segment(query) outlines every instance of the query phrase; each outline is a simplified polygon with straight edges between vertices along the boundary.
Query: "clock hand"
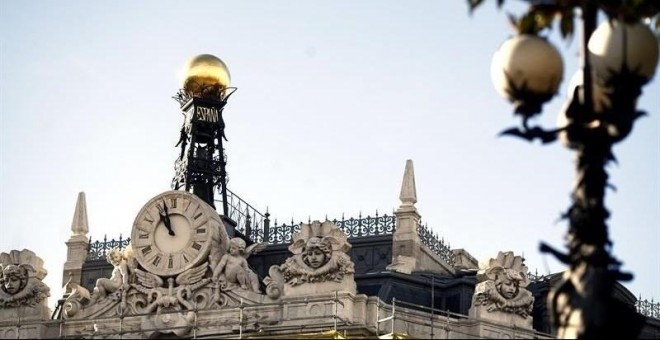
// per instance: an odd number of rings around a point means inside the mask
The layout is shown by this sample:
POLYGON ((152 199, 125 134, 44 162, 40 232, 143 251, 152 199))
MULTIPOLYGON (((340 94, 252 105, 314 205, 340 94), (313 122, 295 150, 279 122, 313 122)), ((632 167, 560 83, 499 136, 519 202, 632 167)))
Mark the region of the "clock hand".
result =
POLYGON ((163 207, 158 206, 159 210, 159 215, 165 226, 168 230, 168 234, 172 236, 175 236, 175 234, 173 230, 172 231, 171 223, 168 212, 167 206, 163 200, 163 207))

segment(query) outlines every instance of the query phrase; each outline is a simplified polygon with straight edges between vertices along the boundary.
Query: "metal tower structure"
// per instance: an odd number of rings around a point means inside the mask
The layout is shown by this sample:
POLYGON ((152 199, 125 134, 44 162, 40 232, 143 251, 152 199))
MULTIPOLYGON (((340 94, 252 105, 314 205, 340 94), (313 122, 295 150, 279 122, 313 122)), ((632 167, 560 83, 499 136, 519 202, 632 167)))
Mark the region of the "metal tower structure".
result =
POLYGON ((180 134, 180 139, 176 146, 180 146, 180 154, 175 163, 175 176, 172 183, 172 188, 176 190, 182 189, 193 193, 215 208, 214 195, 216 188, 221 195, 223 214, 228 216, 227 191, 227 173, 226 169, 227 159, 224 149, 223 141, 227 141, 224 130, 225 126, 222 114, 228 98, 237 89, 229 86, 229 73, 224 63, 215 56, 206 54, 193 57, 186 65, 182 87, 174 98, 180 105, 184 119, 180 134))

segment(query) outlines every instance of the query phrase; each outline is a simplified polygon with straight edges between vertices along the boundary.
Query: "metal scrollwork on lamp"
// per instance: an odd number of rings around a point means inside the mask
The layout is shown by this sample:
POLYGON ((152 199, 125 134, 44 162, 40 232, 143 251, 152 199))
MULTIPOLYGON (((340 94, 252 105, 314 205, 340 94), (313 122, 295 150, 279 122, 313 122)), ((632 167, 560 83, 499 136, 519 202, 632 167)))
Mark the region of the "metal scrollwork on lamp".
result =
MULTIPOLYGON (((569 223, 567 242, 568 253, 564 253, 545 244, 541 244, 541 251, 551 253, 569 266, 559 284, 550 292, 548 303, 559 337, 602 338, 619 335, 628 338, 637 336, 645 320, 633 308, 613 299, 614 282, 632 279, 632 274, 620 272, 621 263, 610 254, 611 246, 606 223, 609 213, 605 206, 605 190, 609 186, 606 165, 613 160, 612 146, 626 137, 630 132, 637 118, 645 114, 636 107, 644 85, 648 83, 656 71, 659 51, 658 38, 647 24, 655 16, 655 29, 660 32, 660 2, 656 0, 525 0, 531 7, 521 18, 511 18, 519 34, 505 42, 495 54, 491 70, 495 86, 500 93, 515 105, 515 114, 522 116, 522 126, 505 130, 501 134, 549 143, 559 139, 566 146, 575 151, 577 180, 572 195, 572 204, 563 216, 569 223), (541 106, 555 95, 563 74, 563 65, 559 53, 541 33, 550 29, 554 21, 558 19, 562 36, 566 38, 573 34, 575 14, 580 14, 583 26, 582 66, 571 82, 568 101, 559 116, 560 127, 548 130, 538 126, 529 127, 529 120, 541 112, 541 106), (609 18, 596 27, 599 12, 606 14, 609 18)), ((467 0, 472 10, 484 0, 467 0)), ((500 7, 505 1, 497 0, 500 7)))

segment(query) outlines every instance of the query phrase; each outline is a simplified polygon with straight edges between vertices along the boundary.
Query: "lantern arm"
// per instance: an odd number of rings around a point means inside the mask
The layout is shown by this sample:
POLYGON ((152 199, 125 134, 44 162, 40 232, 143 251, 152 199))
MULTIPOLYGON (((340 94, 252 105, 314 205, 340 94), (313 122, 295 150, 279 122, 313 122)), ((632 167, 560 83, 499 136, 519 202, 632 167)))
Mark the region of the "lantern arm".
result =
POLYGON ((547 144, 553 142, 558 139, 558 134, 562 131, 566 129, 565 127, 555 129, 547 130, 542 128, 538 126, 530 127, 523 126, 522 128, 514 127, 516 128, 510 128, 500 132, 499 136, 511 136, 521 138, 530 142, 532 142, 536 139, 539 139, 543 144, 547 144))

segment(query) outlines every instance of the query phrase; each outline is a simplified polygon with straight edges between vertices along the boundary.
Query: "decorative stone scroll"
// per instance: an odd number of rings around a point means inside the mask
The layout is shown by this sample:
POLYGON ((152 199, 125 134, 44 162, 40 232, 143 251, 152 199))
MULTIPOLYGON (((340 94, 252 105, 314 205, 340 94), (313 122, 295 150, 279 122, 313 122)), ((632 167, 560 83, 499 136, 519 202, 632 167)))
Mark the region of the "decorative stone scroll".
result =
POLYGON ((514 256, 513 252, 499 252, 497 258, 491 258, 487 265, 482 265, 477 274, 477 283, 470 314, 477 314, 481 317, 496 319, 505 322, 512 317, 522 319, 518 321, 519 326, 526 326, 531 327, 531 316, 534 298, 529 290, 525 289, 529 283, 527 275, 528 269, 523 263, 523 258, 519 256, 514 256))
POLYGON ((42 306, 47 309, 47 298, 50 294, 49 289, 42 281, 48 272, 43 267, 43 260, 35 255, 32 251, 25 249, 21 251, 13 250, 9 253, 0 253, 0 310, 6 310, 21 307, 33 307, 42 306))
POLYGON ((67 292, 63 310, 63 318, 80 320, 104 317, 122 317, 139 316, 139 323, 127 325, 126 331, 141 333, 146 337, 167 334, 183 337, 191 336, 196 310, 220 309, 224 307, 271 302, 266 296, 259 293, 259 287, 256 275, 247 266, 246 257, 265 248, 266 244, 254 244, 246 248, 244 240, 232 239, 227 253, 218 261, 212 261, 217 255, 212 252, 201 262, 177 275, 171 276, 162 276, 145 270, 135 258, 132 245, 123 250, 113 249, 107 255, 107 259, 114 267, 111 277, 98 279, 94 289, 91 293, 81 286, 70 282, 65 286, 67 292))
POLYGON ((269 271, 269 276, 264 279, 268 296, 275 299, 281 296, 309 295, 339 291, 357 292, 353 276, 354 272, 354 265, 347 253, 351 247, 347 240, 347 236, 333 223, 329 221, 322 222, 315 221, 310 224, 303 224, 300 231, 293 235, 293 242, 288 249, 294 254, 279 266, 272 266, 269 271))

